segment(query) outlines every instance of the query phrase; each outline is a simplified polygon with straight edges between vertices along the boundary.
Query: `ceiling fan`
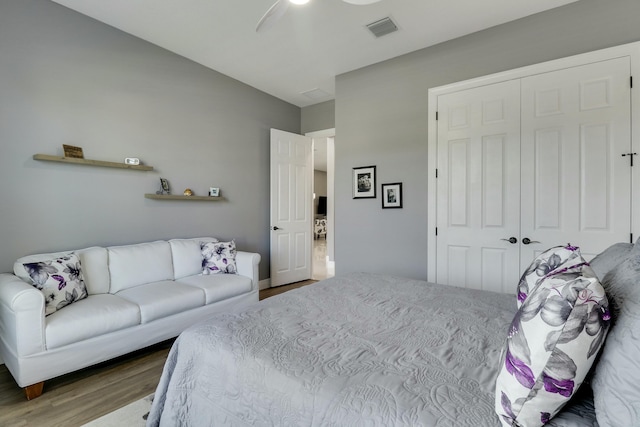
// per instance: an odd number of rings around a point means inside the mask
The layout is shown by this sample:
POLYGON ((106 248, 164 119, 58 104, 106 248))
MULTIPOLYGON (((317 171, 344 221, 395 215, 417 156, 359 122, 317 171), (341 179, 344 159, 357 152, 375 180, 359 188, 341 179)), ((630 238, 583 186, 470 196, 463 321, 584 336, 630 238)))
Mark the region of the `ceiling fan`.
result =
MULTIPOLYGON (((277 0, 268 10, 265 14, 259 21, 256 27, 256 32, 269 28, 279 19, 283 16, 291 3, 300 5, 308 3, 311 0, 277 0)), ((375 3, 382 0, 341 0, 347 3, 355 5, 366 5, 375 3)))

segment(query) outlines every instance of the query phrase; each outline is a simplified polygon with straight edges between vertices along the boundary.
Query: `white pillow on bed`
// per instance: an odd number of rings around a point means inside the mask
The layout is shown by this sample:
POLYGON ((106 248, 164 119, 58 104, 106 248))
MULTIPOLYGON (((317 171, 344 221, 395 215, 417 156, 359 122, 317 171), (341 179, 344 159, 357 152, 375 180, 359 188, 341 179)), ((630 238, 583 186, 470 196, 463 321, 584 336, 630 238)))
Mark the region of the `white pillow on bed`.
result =
POLYGON ((495 410, 504 426, 541 426, 550 420, 576 392, 589 371, 605 339, 609 326, 608 302, 604 290, 593 271, 582 257, 576 247, 567 246, 555 248, 542 254, 535 260, 527 271, 534 271, 549 260, 556 260, 541 269, 545 272, 525 298, 513 320, 508 333, 505 353, 497 380, 495 410), (562 266, 558 265, 560 260, 565 260, 562 266))
POLYGON ((606 274, 602 281, 611 302, 613 318, 613 325, 600 359, 596 366, 592 384, 597 420, 601 427, 640 426, 640 245, 636 245, 628 258, 606 274))

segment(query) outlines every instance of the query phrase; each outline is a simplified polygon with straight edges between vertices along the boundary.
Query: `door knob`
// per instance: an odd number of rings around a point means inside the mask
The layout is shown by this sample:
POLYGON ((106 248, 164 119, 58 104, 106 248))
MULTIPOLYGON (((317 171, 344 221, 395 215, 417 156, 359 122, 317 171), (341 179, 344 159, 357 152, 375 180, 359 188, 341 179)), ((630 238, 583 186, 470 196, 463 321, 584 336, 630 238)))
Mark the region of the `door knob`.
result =
POLYGON ((273 230, 275 231, 281 229, 281 228, 277 226, 273 226, 272 229, 273 230))
POLYGON ((531 240, 528 238, 526 237, 522 239, 522 243, 526 245, 528 245, 534 243, 540 243, 539 241, 531 240))
POLYGON ((514 237, 510 237, 509 239, 502 239, 500 240, 506 241, 512 244, 516 244, 518 240, 514 237))

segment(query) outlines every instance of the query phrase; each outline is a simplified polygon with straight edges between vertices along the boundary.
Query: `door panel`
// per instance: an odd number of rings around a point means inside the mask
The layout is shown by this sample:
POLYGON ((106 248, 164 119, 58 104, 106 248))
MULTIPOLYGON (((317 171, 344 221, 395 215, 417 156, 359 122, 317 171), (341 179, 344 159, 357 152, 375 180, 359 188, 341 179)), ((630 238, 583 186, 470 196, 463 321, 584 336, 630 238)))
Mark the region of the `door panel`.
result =
POLYGON ((271 263, 271 286, 278 286, 311 278, 312 177, 313 173, 312 144, 311 138, 299 135, 272 129, 271 134, 271 263))
POLYGON ((630 65, 628 58, 620 58, 538 75, 522 79, 522 214, 521 237, 541 242, 522 246, 521 269, 525 268, 538 252, 552 246, 570 243, 580 247, 584 255, 599 253, 614 242, 628 241, 631 228, 631 198, 629 157, 621 157, 631 149, 630 120, 630 91, 629 87, 630 65))
POLYGON ((520 152, 520 115, 519 82, 511 81, 440 96, 438 100, 438 136, 437 225, 438 229, 437 248, 437 283, 503 292, 512 292, 519 276, 519 247, 501 239, 519 236, 520 182, 519 172, 520 152))

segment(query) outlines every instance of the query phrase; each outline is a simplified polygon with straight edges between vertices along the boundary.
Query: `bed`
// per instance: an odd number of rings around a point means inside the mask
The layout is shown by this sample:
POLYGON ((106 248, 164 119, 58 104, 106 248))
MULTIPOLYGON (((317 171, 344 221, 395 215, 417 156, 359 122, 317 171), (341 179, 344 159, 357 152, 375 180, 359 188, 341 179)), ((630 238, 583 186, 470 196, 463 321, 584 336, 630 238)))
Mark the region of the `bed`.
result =
MULTIPOLYGON (((516 311, 516 296, 440 285, 398 277, 364 273, 355 273, 329 279, 267 299, 246 309, 218 315, 183 332, 175 342, 168 357, 148 419, 148 426, 209 426, 220 425, 243 426, 346 426, 350 425, 460 427, 499 427, 501 422, 495 410, 496 383, 507 331, 516 311)), ((593 399, 589 387, 584 385, 565 408, 547 425, 555 427, 597 427, 593 399)))

